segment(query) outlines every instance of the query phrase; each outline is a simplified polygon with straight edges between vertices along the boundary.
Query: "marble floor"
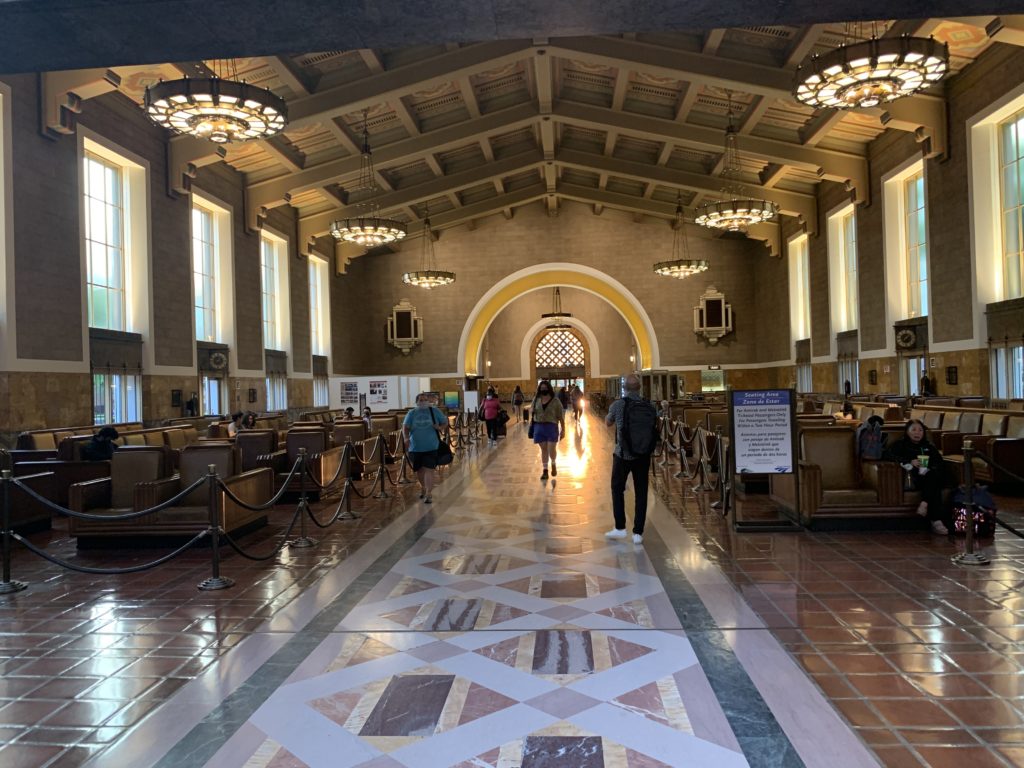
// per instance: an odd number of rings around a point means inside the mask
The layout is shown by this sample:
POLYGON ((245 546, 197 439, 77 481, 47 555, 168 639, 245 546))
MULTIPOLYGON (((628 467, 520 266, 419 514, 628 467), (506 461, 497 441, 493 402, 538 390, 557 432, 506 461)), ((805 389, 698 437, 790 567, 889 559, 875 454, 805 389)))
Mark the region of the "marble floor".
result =
MULTIPOLYGON (((541 482, 536 450, 514 424, 498 448, 474 447, 444 474, 431 506, 420 504, 412 487, 396 489, 391 499, 365 503, 363 519, 324 532, 317 548, 287 551, 278 561, 255 565, 227 555, 223 569, 240 584, 224 592, 198 593, 209 555, 197 550, 159 571, 125 578, 69 574, 18 553, 14 575, 32 582, 29 591, 0 600, 0 766, 211 766, 215 768, 384 767, 539 768, 702 766, 1022 766, 1020 689, 1008 690, 1020 657, 1012 637, 1017 607, 974 606, 952 587, 944 595, 991 624, 1003 644, 985 649, 993 667, 935 669, 936 643, 953 642, 951 621, 938 627, 926 619, 938 606, 902 603, 927 586, 908 569, 881 594, 884 579, 858 584, 862 535, 729 534, 706 496, 687 494, 665 467, 657 472, 643 545, 604 539, 611 517, 607 487, 611 442, 600 420, 589 416, 561 442, 557 477, 541 482), (998 708, 993 743, 982 743, 978 723, 998 708), (896 629, 944 632, 916 637, 918 659, 896 629), (946 721, 920 721, 924 706, 938 707, 946 721), (851 600, 877 601, 869 613, 851 600)), ((886 544, 926 552, 934 569, 952 545, 899 533, 886 544)), ((105 556, 78 552, 59 528, 39 541, 85 565, 105 556)), ((268 528, 244 541, 266 551, 288 515, 283 507, 268 528)), ((987 587, 1009 589, 1021 573, 1003 562, 987 587)), ((122 565, 147 554, 121 552, 122 565)))

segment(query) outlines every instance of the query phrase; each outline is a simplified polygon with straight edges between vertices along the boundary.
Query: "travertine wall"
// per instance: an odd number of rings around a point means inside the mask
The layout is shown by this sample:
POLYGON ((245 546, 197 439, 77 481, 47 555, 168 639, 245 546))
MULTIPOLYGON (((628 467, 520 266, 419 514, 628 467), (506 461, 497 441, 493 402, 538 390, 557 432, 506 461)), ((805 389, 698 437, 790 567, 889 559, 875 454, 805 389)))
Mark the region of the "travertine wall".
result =
MULTIPOLYGON (((540 319, 540 314, 552 311, 552 289, 543 289, 526 294, 515 300, 501 312, 492 324, 485 339, 485 348, 492 363, 489 373, 491 378, 531 380, 533 359, 528 359, 528 368, 523 371, 521 363, 521 349, 528 332, 540 319)), ((597 339, 601 375, 617 374, 628 369, 632 342, 632 334, 627 324, 613 307, 602 299, 580 289, 562 288, 561 293, 563 309, 588 327, 597 339)), ((592 377, 598 375, 593 366, 593 350, 589 350, 592 356, 586 363, 587 375, 592 377)), ((535 334, 531 333, 527 343, 533 343, 535 334)))
POLYGON ((761 359, 761 331, 788 322, 788 309, 782 302, 757 302, 759 262, 772 262, 766 274, 777 278, 785 271, 781 260, 772 259, 761 242, 746 240, 708 239, 691 227, 690 246, 695 258, 706 258, 713 264, 707 272, 681 282, 654 275, 651 265, 671 252, 672 230, 665 221, 649 220, 637 224, 631 216, 610 210, 596 217, 587 206, 567 202, 557 217, 548 217, 542 204, 518 209, 510 222, 499 216, 481 221, 475 229, 459 228, 445 232, 438 244, 438 262, 457 273, 459 279, 453 288, 424 292, 402 285, 400 275, 418 261, 416 244, 405 246, 401 253, 358 258, 349 265, 347 274, 332 283, 334 372, 356 374, 402 374, 455 372, 458 368, 457 352, 461 334, 474 305, 492 287, 508 274, 536 265, 555 262, 587 265, 618 281, 639 300, 656 330, 661 366, 745 363, 761 359), (692 308, 710 284, 723 291, 734 309, 736 331, 713 348, 698 340, 692 331, 692 308), (407 356, 386 345, 384 322, 388 312, 401 298, 409 298, 424 319, 425 342, 407 356))

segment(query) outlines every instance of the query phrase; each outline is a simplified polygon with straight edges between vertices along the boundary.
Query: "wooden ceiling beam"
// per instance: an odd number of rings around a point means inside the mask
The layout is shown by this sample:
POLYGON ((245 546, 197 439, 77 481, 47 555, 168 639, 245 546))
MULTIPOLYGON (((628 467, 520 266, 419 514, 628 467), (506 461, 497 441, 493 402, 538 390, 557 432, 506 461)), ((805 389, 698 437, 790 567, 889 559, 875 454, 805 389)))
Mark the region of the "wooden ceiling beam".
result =
MULTIPOLYGON (((545 162, 537 150, 516 155, 491 163, 479 166, 377 196, 375 201, 382 213, 400 210, 407 206, 419 204, 440 196, 444 196, 500 178, 514 174, 533 167, 539 167, 545 162)), ((300 218, 300 230, 310 236, 318 236, 327 232, 331 222, 335 219, 349 215, 358 208, 358 202, 346 206, 300 218)))
POLYGON ((721 28, 717 28, 708 31, 705 33, 702 44, 702 53, 708 56, 712 56, 716 55, 720 46, 724 39, 726 29, 721 28))
POLYGON ((815 146, 837 125, 841 122, 845 115, 844 110, 830 109, 822 109, 817 112, 808 123, 799 129, 800 142, 806 146, 815 146))
POLYGON ((786 53, 783 64, 784 68, 790 69, 794 68, 803 62, 811 52, 826 29, 826 25, 816 24, 803 27, 786 53))
MULTIPOLYGON (((374 150, 374 163, 382 167, 388 164, 404 164, 431 154, 461 147, 469 143, 478 142, 497 133, 512 131, 537 122, 537 107, 528 103, 489 113, 477 120, 467 121, 379 147, 374 150)), ((300 171, 247 186, 247 216, 262 207, 271 207, 285 203, 289 194, 319 187, 325 184, 338 182, 359 173, 360 159, 358 154, 310 167, 300 171)))
POLYGON ((791 98, 793 72, 781 68, 761 65, 612 37, 575 37, 571 38, 551 38, 550 54, 618 68, 623 67, 641 70, 649 74, 687 81, 695 80, 716 87, 777 98, 791 98))
MULTIPOLYGON (((561 122, 606 130, 617 129, 624 133, 659 142, 671 141, 676 144, 694 146, 703 150, 721 151, 722 134, 720 130, 687 124, 682 125, 673 121, 641 115, 617 113, 609 109, 576 103, 561 102, 556 106, 555 117, 561 122)), ((858 155, 793 144, 789 142, 755 136, 745 136, 741 144, 741 152, 775 162, 780 162, 821 173, 828 180, 850 183, 858 189, 858 194, 866 195, 868 174, 866 157, 858 155)))

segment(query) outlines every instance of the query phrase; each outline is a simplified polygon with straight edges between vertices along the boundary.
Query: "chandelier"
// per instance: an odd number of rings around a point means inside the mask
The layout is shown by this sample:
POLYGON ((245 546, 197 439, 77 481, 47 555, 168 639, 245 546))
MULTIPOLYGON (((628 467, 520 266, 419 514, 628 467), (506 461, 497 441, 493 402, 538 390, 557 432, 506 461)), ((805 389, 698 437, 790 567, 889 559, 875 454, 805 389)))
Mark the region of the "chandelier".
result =
POLYGON ((677 198, 675 225, 672 250, 672 259, 656 263, 653 268, 655 273, 663 276, 681 279, 706 271, 710 265, 706 260, 689 258, 689 250, 685 232, 681 199, 677 198))
POLYGON ((144 98, 144 109, 151 120, 158 125, 178 133, 191 135, 220 144, 269 138, 283 130, 287 121, 287 107, 284 100, 266 89, 238 80, 233 61, 223 64, 225 71, 220 73, 214 70, 209 77, 195 77, 159 82, 146 88, 144 98))
POLYGON ((356 207, 360 209, 358 215, 334 221, 330 228, 331 235, 337 240, 354 243, 364 247, 370 248, 390 243, 404 238, 407 234, 405 226, 400 222, 380 216, 379 204, 374 200, 379 192, 374 169, 368 131, 368 110, 363 110, 363 124, 362 145, 358 185, 356 189, 365 193, 362 200, 356 207))
POLYGON ((570 324, 563 322, 566 318, 572 318, 572 314, 562 310, 560 288, 556 287, 553 291, 552 307, 552 311, 548 313, 542 313, 541 318, 553 321, 547 324, 546 328, 551 330, 568 329, 572 327, 570 324))
POLYGON ((737 152, 737 131, 735 127, 731 100, 732 92, 727 90, 729 101, 724 147, 725 159, 722 175, 724 183, 722 191, 722 200, 707 203, 701 207, 695 221, 699 225, 715 229, 721 229, 733 232, 742 232, 749 226, 770 220, 778 213, 777 204, 763 199, 755 199, 745 194, 741 181, 739 162, 737 152))
POLYGON ((437 269, 434 240, 428 213, 424 220, 423 227, 423 244, 422 248, 420 270, 404 273, 402 279, 404 283, 429 290, 435 288, 449 285, 457 280, 454 272, 437 269))
POLYGON ((869 108, 913 94, 941 80, 949 71, 948 46, 931 38, 911 37, 878 38, 873 35, 870 39, 842 45, 821 56, 815 55, 798 68, 794 95, 797 100, 814 108, 869 108))

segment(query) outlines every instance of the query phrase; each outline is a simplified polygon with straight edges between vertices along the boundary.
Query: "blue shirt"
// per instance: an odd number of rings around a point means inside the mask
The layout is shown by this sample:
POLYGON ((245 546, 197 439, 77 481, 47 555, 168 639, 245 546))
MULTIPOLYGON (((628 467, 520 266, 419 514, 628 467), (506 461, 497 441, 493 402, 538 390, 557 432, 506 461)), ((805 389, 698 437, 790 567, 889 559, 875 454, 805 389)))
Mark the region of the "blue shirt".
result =
POLYGON ((446 425, 447 420, 441 411, 431 406, 423 409, 417 407, 408 412, 403 422, 403 426, 409 428, 409 452, 427 452, 437 450, 439 446, 439 435, 434 427, 446 425))

